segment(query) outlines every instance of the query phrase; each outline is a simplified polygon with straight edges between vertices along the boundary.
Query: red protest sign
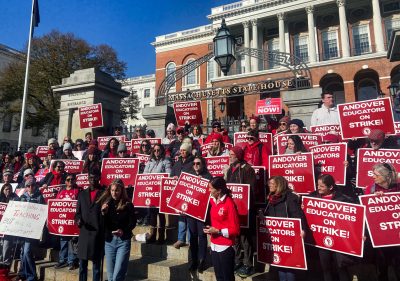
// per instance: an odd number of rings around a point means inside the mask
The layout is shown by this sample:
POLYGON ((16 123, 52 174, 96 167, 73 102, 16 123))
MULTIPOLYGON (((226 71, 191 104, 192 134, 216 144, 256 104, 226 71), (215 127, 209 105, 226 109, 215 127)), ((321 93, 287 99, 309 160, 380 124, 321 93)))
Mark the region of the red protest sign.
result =
POLYGON ((360 205, 355 204, 323 199, 307 197, 303 197, 304 212, 310 232, 306 234, 306 242, 317 247, 356 256, 363 257, 363 241, 365 218, 365 207, 360 205))
POLYGON ((201 145, 200 149, 203 157, 206 157, 210 148, 212 147, 212 143, 206 143, 208 144, 201 145))
POLYGON ((307 194, 315 190, 315 178, 314 171, 313 158, 312 153, 302 153, 300 154, 278 155, 273 155, 269 156, 269 173, 270 177, 282 175, 288 180, 290 188, 297 193, 303 194, 307 194))
MULTIPOLYGON (((303 143, 306 149, 309 150, 311 146, 313 146, 318 145, 322 143, 322 135, 303 133, 298 133, 300 134, 295 134, 299 136, 303 143)), ((279 134, 280 135, 275 135, 275 138, 277 146, 277 154, 284 154, 286 149, 287 143, 288 138, 294 134, 279 134)))
POLYGON ((103 123, 102 104, 100 103, 91 105, 86 106, 78 107, 79 113, 80 129, 103 127, 103 123))
POLYGON ((382 195, 366 195, 358 196, 362 205, 366 206, 366 220, 368 229, 370 234, 373 247, 383 247, 396 246, 400 245, 400 238, 399 234, 400 226, 400 192, 395 192, 391 193, 386 193, 382 195))
POLYGON ((342 139, 361 138, 366 137, 374 129, 381 129, 387 134, 392 134, 395 132, 391 101, 389 97, 378 99, 341 104, 337 106, 339 115, 340 125, 342 129, 342 139))
POLYGON ((395 134, 396 136, 400 136, 400 122, 394 122, 395 128, 395 134))
POLYGON ((267 149, 268 155, 272 155, 273 153, 273 138, 272 133, 259 132, 259 139, 267 149))
POLYGON ((335 134, 340 135, 341 133, 341 129, 339 124, 336 125, 332 124, 328 125, 320 125, 310 126, 310 129, 311 133, 316 134, 320 134, 318 135, 324 136, 328 134, 335 134))
POLYGON ((400 171, 400 149, 383 149, 375 150, 371 148, 359 148, 357 154, 357 167, 356 186, 363 188, 365 188, 374 181, 372 178, 373 174, 372 169, 375 164, 382 163, 391 163, 396 171, 400 171))
POLYGON ((178 215, 180 214, 173 209, 168 207, 168 204, 170 200, 170 197, 175 187, 179 180, 172 178, 165 177, 161 179, 160 199, 159 212, 162 213, 172 215, 178 215))
POLYGON ((69 236, 79 236, 79 229, 75 222, 74 216, 76 215, 77 200, 70 200, 52 199, 48 201, 48 215, 47 224, 49 233, 56 235, 69 236))
POLYGON ((250 185, 248 184, 241 184, 229 183, 228 185, 227 183, 227 188, 231 190, 231 192, 232 198, 236 205, 239 217, 240 227, 247 228, 249 227, 249 219, 250 197, 250 185))
POLYGON ((125 140, 124 142, 127 149, 127 151, 128 155, 130 155, 131 157, 132 153, 132 142, 130 141, 125 140))
POLYGON ((282 112, 282 99, 280 98, 266 98, 268 99, 258 100, 256 103, 256 111, 257 115, 279 114, 283 113, 282 112))
POLYGON ((244 148, 246 146, 247 142, 247 132, 238 132, 234 133, 234 145, 237 146, 241 146, 239 147, 244 148))
POLYGON ((44 179, 47 173, 50 172, 50 169, 46 168, 40 168, 36 173, 34 177, 35 177, 36 181, 39 182, 43 179, 44 179))
POLYGON ((88 174, 80 174, 76 175, 76 183, 79 188, 83 189, 87 189, 89 187, 88 174))
POLYGON ((262 166, 252 166, 255 172, 256 180, 254 190, 254 194, 255 202, 264 204, 266 199, 266 184, 267 174, 266 167, 262 166))
POLYGON ((201 102, 199 101, 193 101, 189 102, 175 102, 174 105, 174 111, 178 126, 184 126, 187 122, 190 124, 202 124, 203 122, 202 117, 201 106, 201 102))
POLYGON ((36 155, 40 158, 47 157, 48 155, 48 148, 49 150, 48 146, 38 146, 36 150, 36 155))
POLYGON ((61 189, 64 185, 52 185, 54 186, 41 187, 40 190, 45 201, 46 202, 51 199, 55 199, 57 195, 57 194, 61 189))
POLYGON ((117 179, 121 179, 124 183, 126 188, 129 185, 135 185, 136 179, 136 175, 138 174, 139 162, 138 158, 104 158, 102 162, 101 173, 101 178, 100 183, 107 186, 112 183, 113 180, 117 179))
MULTIPOLYGON (((0 222, 2 218, 5 211, 7 207, 7 203, 0 203, 0 222)), ((0 234, 0 238, 2 238, 5 236, 2 234, 0 234)))
POLYGON ((137 153, 135 154, 136 158, 138 158, 140 163, 148 164, 146 163, 149 161, 151 157, 151 155, 137 153))
POLYGON ((161 144, 162 141, 161 138, 140 138, 136 139, 132 139, 131 142, 131 154, 135 154, 139 153, 141 144, 143 140, 148 140, 150 143, 152 148, 153 148, 155 144, 161 144))
POLYGON ((65 165, 64 171, 67 173, 78 174, 82 172, 85 160, 77 160, 61 159, 57 159, 55 160, 51 160, 51 167, 50 171, 54 170, 53 169, 53 165, 55 161, 62 161, 65 165))
POLYGON ((169 203, 167 205, 172 208, 185 214, 205 222, 207 209, 208 209, 210 193, 208 187, 209 180, 189 174, 183 172, 180 176, 177 184, 172 194, 171 195, 169 203))
POLYGON ((212 157, 205 157, 206 162, 207 164, 207 168, 210 173, 213 177, 222 176, 224 175, 223 171, 228 164, 229 167, 229 156, 214 156, 212 157))
POLYGON ((151 174, 138 174, 136 178, 136 183, 133 195, 133 203, 135 207, 144 207, 148 208, 149 207, 158 208, 160 203, 160 191, 161 179, 164 177, 168 177, 168 173, 153 173, 151 174))
POLYGON ((311 147, 309 151, 313 153, 314 165, 318 168, 321 174, 328 174, 333 176, 337 185, 346 185, 346 167, 344 163, 347 159, 347 143, 338 143, 334 144, 325 144, 311 147))
POLYGON ((261 262, 270 264, 279 267, 300 269, 307 270, 307 264, 306 260, 304 242, 301 236, 301 220, 296 218, 261 217, 257 219, 257 245, 258 261, 261 262))
POLYGON ((111 138, 115 138, 120 142, 125 142, 126 138, 126 136, 124 135, 120 135, 118 136, 109 136, 97 137, 98 144, 98 148, 101 150, 104 150, 108 142, 111 138))

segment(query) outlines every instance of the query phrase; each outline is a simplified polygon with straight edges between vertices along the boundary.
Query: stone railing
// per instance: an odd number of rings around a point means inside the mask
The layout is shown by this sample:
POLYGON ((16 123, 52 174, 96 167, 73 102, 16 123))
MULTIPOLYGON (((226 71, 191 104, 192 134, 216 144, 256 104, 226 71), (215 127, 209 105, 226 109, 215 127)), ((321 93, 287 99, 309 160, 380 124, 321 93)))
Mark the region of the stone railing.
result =
POLYGON ((212 25, 210 24, 211 25, 206 25, 198 27, 191 29, 181 31, 156 37, 156 43, 162 41, 172 39, 174 39, 187 36, 208 31, 212 29, 212 25))

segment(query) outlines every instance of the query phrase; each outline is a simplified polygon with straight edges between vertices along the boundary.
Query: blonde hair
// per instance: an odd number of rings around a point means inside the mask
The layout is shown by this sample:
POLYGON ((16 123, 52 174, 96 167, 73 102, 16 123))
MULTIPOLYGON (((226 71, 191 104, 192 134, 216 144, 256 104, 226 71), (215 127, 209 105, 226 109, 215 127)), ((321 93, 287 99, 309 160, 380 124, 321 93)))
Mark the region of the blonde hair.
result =
POLYGON ((121 211, 125 209, 127 205, 130 201, 126 192, 124 182, 120 179, 115 179, 107 188, 105 191, 96 202, 96 203, 100 203, 101 205, 108 202, 112 200, 111 192, 111 188, 114 186, 120 189, 121 191, 121 195, 118 201, 117 206, 117 211, 121 211))

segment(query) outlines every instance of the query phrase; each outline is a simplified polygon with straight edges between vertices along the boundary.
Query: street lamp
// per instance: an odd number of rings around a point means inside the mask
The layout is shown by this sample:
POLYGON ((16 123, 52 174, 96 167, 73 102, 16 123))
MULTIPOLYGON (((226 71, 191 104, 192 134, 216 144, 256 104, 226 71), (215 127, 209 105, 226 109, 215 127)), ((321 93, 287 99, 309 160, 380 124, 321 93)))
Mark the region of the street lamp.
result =
POLYGON ((399 90, 399 84, 397 83, 391 83, 388 87, 389 90, 391 95, 393 98, 394 99, 395 99, 397 95, 397 91, 399 90))
POLYGON ((213 40, 214 44, 214 58, 220 67, 225 76, 227 75, 231 66, 234 62, 236 60, 233 54, 234 50, 235 43, 235 39, 233 37, 230 33, 227 27, 224 19, 222 19, 221 27, 218 30, 216 35, 213 40))
POLYGON ((219 107, 222 114, 225 110, 225 108, 226 104, 222 98, 221 100, 218 104, 219 107))

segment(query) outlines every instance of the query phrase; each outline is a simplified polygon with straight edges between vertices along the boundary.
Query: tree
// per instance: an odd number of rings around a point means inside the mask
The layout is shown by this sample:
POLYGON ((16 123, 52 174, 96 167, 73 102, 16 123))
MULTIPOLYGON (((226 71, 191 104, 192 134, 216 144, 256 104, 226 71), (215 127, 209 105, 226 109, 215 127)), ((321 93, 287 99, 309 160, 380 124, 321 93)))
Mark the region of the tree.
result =
MULTIPOLYGON (((60 97, 53 94, 52 86, 61 84, 63 78, 67 77, 76 70, 95 67, 109 74, 116 79, 121 79, 125 78, 126 63, 119 60, 114 49, 107 45, 92 46, 84 40, 76 37, 73 33, 62 33, 58 31, 53 31, 48 34, 32 39, 29 83, 27 105, 27 114, 26 123, 28 127, 37 127, 42 129, 53 130, 58 126, 58 110, 60 106, 60 97)), ((18 116, 21 111, 25 71, 25 61, 16 61, 8 66, 0 75, 0 105, 4 105, 0 108, 0 113, 5 114, 12 114, 18 116)))
POLYGON ((121 121, 126 121, 128 118, 138 120, 137 115, 140 111, 140 101, 138 97, 136 91, 131 90, 128 92, 130 92, 129 96, 121 100, 121 105, 120 110, 121 118, 120 116, 121 121))

